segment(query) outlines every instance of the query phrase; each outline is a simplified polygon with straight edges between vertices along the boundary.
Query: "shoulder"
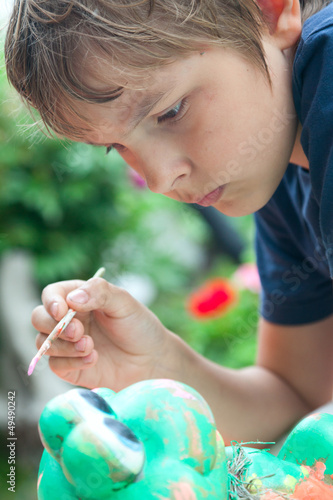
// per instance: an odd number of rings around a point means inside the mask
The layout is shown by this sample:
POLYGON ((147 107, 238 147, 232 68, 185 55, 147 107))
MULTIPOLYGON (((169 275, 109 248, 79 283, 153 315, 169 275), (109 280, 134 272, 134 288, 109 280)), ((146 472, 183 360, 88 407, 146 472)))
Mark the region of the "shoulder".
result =
POLYGON ((305 43, 310 41, 318 36, 322 36, 324 33, 328 34, 332 33, 333 25, 333 2, 315 14, 305 21, 302 31, 301 38, 301 42, 305 43))
POLYGON ((327 114, 326 106, 328 101, 332 102, 332 96, 331 83, 333 79, 333 3, 324 8, 320 11, 309 18, 304 24, 300 40, 295 53, 293 68, 293 91, 295 107, 302 124, 309 115, 311 108, 320 112, 316 114, 312 113, 311 118, 316 121, 316 117, 320 122, 322 113, 327 114))
POLYGON ((329 52, 333 45, 333 2, 315 14, 305 21, 297 48, 295 53, 294 66, 301 65, 314 56, 318 57, 324 51, 325 47, 329 47, 328 52, 329 52))

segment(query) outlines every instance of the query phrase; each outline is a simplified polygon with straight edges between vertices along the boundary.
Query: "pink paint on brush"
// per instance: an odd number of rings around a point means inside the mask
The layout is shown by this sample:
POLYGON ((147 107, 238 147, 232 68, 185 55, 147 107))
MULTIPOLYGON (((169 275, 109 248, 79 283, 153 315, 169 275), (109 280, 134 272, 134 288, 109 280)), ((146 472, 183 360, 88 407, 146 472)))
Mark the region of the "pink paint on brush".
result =
POLYGON ((33 372, 37 363, 39 358, 36 355, 32 360, 29 366, 28 372, 28 376, 30 376, 33 372))

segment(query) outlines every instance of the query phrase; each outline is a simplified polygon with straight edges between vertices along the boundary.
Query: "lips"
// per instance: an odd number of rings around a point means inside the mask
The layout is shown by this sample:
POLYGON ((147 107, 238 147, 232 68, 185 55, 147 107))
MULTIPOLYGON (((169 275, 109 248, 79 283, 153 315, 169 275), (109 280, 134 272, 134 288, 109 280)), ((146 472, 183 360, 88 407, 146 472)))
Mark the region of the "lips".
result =
POLYGON ((198 201, 196 203, 199 205, 206 207, 213 205, 218 201, 221 196, 224 189, 224 186, 220 186, 208 194, 198 201))

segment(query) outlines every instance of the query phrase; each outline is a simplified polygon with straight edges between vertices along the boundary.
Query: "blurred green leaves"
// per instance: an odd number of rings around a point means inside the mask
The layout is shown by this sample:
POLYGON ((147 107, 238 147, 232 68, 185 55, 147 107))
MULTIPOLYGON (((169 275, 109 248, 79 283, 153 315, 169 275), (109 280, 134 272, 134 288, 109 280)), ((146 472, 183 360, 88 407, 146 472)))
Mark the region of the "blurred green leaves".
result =
MULTIPOLYGON (((100 265, 101 254, 119 229, 120 220, 115 213, 114 193, 115 189, 113 179, 109 171, 110 167, 100 152, 91 152, 88 147, 77 145, 66 146, 58 141, 46 139, 31 143, 21 134, 5 138, 1 145, 0 176, 0 202, 1 224, 0 251, 12 248, 24 248, 32 252, 35 257, 37 278, 42 286, 52 280, 64 279, 72 275, 89 276, 95 268, 100 265)), ((2 130, 4 136, 8 129, 2 130)))

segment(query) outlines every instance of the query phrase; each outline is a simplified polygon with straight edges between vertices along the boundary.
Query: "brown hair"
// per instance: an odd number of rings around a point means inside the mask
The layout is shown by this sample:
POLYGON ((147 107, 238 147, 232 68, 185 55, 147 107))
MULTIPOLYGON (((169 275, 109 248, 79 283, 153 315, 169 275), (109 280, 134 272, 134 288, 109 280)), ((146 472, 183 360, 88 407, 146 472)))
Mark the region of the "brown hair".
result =
MULTIPOLYGON (((126 77, 136 76, 174 60, 178 57, 186 56, 206 43, 220 45, 238 50, 269 76, 261 41, 263 29, 267 27, 260 8, 254 0, 15 0, 14 9, 10 20, 5 43, 5 54, 8 79, 27 103, 38 111, 49 132, 53 130, 58 134, 80 140, 83 131, 89 128, 85 117, 79 114, 77 104, 79 100, 91 103, 103 103, 119 97, 123 84, 115 78, 112 88, 97 89, 85 82, 82 73, 93 69, 85 66, 86 54, 97 54, 126 77), (74 131, 72 123, 74 119, 81 124, 74 131)), ((322 6, 325 0, 313 0, 322 6)))
POLYGON ((302 22, 303 22, 314 14, 319 11, 326 6, 331 3, 332 0, 300 0, 301 9, 302 15, 302 22))

